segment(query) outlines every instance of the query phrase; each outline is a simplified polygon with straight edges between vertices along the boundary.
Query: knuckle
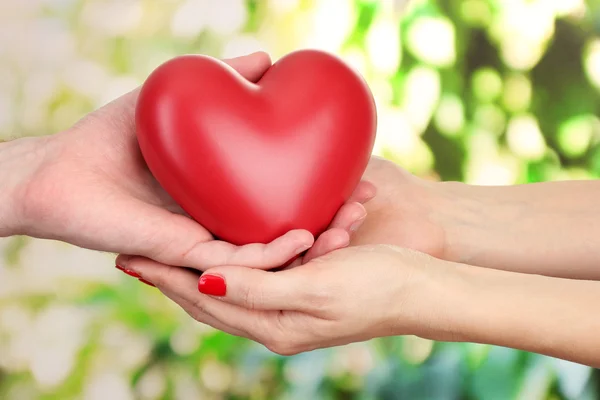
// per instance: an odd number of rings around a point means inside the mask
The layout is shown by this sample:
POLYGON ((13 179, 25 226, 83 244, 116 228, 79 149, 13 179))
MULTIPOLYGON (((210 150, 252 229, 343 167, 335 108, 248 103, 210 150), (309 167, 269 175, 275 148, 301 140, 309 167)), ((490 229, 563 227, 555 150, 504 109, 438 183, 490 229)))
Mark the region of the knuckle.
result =
POLYGON ((201 247, 202 242, 195 240, 188 245, 183 248, 181 254, 181 259, 186 266, 193 259, 197 260, 199 259, 203 259, 203 255, 202 246, 201 247))
POLYGON ((245 284, 240 287, 240 294, 241 300, 245 308, 252 310, 257 310, 261 309, 263 305, 267 303, 264 281, 261 277, 260 274, 256 274, 256 278, 254 279, 252 284, 245 284))
POLYGON ((256 310, 258 304, 256 300, 256 296, 249 285, 245 285, 239 290, 241 291, 240 295, 243 303, 247 309, 252 310, 256 310))
POLYGON ((261 310, 266 303, 266 296, 263 288, 260 284, 254 285, 245 285, 241 290, 241 294, 243 303, 245 307, 250 310, 261 310))
POLYGON ((221 242, 213 241, 211 236, 200 236, 193 239, 188 245, 184 246, 178 257, 180 260, 181 265, 193 266, 197 269, 204 270, 208 268, 224 265, 227 263, 227 253, 223 247, 221 242))
MULTIPOLYGON (((159 273, 153 273, 152 276, 143 276, 144 278, 149 280, 158 287, 168 287, 170 283, 174 281, 173 275, 176 271, 174 267, 163 268, 159 273)), ((134 259, 129 262, 133 270, 136 270, 135 264, 136 260, 134 259)), ((143 263, 143 259, 136 261, 143 263)))
POLYGON ((152 246, 149 248, 148 253, 150 258, 160 261, 165 261, 170 260, 169 256, 169 252, 172 251, 172 247, 175 243, 174 239, 161 237, 159 230, 152 232, 148 232, 143 238, 144 243, 152 243, 152 246))
POLYGON ((336 293, 336 288, 330 286, 330 285, 323 283, 323 280, 316 279, 313 284, 304 286, 304 288, 311 288, 304 291, 303 301, 311 310, 319 312, 327 311, 333 302, 333 298, 332 293, 336 293))
POLYGON ((313 308, 318 309, 324 308, 326 305, 330 303, 331 298, 330 294, 331 292, 323 287, 314 287, 311 291, 307 292, 305 300, 310 304, 313 308))

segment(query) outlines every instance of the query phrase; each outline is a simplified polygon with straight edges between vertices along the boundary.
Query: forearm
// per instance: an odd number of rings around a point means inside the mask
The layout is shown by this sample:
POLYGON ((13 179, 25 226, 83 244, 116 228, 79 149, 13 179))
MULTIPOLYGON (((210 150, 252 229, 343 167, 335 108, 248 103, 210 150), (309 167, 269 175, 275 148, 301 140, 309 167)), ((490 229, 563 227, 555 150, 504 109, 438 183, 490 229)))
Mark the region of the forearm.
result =
POLYGON ((430 326, 444 328, 437 332, 435 327, 423 335, 436 339, 490 344, 544 354, 600 368, 600 315, 596 309, 600 301, 600 282, 555 278, 487 269, 444 262, 446 270, 434 289, 436 293, 429 292, 429 302, 437 296, 435 303, 440 311, 430 326))
POLYGON ((600 188, 600 181, 573 181, 569 182, 554 182, 506 187, 495 187, 473 186, 451 183, 443 185, 444 200, 448 210, 441 218, 445 226, 447 239, 447 258, 454 261, 492 268, 551 276, 584 279, 600 280, 600 188))

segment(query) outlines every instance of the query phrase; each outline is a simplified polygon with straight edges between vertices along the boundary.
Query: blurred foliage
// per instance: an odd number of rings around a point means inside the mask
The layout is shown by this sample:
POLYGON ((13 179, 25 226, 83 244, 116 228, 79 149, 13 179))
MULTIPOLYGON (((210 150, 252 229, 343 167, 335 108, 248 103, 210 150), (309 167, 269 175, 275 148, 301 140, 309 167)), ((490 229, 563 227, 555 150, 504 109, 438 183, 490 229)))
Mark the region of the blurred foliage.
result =
MULTIPOLYGON (((600 1, 571 0, 414 0, 404 7, 404 1, 344 0, 230 0, 215 2, 208 0, 32 0, 0 2, 0 137, 42 135, 66 129, 80 117, 143 82, 144 77, 161 62, 183 53, 205 53, 223 58, 265 48, 276 58, 301 47, 318 47, 338 54, 366 77, 378 102, 379 128, 375 152, 391 158, 415 174, 432 179, 460 180, 476 184, 512 184, 547 180, 595 178, 600 175, 600 1)), ((14 238, 0 241, 5 256, 0 265, 0 399, 272 399, 576 399, 600 399, 600 377, 590 368, 541 356, 486 345, 436 343, 413 337, 388 338, 288 357, 276 356, 258 345, 197 324, 158 293, 109 269, 110 257, 56 243, 14 238)))

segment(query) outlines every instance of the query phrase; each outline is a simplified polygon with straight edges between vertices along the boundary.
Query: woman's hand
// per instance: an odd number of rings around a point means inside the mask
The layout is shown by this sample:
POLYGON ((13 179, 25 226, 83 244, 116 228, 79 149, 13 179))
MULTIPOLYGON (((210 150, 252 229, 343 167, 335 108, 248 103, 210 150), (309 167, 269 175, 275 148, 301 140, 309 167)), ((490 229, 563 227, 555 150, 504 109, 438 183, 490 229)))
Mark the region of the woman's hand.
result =
POLYGON ((442 333, 445 322, 435 319, 441 313, 430 304, 443 304, 444 288, 434 285, 440 261, 423 254, 389 245, 353 247, 338 250, 311 261, 301 267, 275 272, 233 266, 212 268, 199 278, 193 271, 167 266, 142 258, 119 259, 127 269, 132 270, 156 286, 197 320, 231 334, 246 337, 261 343, 275 352, 288 355, 319 348, 341 345, 382 336, 405 334, 433 335, 428 330, 430 326, 435 326, 442 333))
POLYGON ((389 161, 373 157, 363 178, 377 187, 377 197, 365 205, 369 216, 353 237, 351 245, 385 243, 417 250, 448 261, 458 262, 490 268, 564 278, 600 280, 600 249, 596 239, 600 234, 600 224, 593 222, 600 220, 600 209, 596 206, 600 198, 600 181, 553 182, 499 187, 469 185, 456 182, 430 182, 415 177, 389 161))
POLYGON ((368 217, 352 238, 351 245, 378 244, 389 244, 412 249, 443 259, 451 259, 452 255, 448 246, 450 242, 446 229, 454 222, 454 212, 462 200, 446 192, 443 183, 431 182, 415 177, 392 162, 385 159, 373 156, 362 179, 372 183, 377 189, 377 197, 367 204, 368 217))
MULTIPOLYGON (((144 162, 137 143, 134 124, 134 112, 137 95, 137 90, 118 99, 86 117, 69 130, 59 134, 40 138, 27 138, 0 144, 0 236, 19 234, 64 241, 87 248, 125 254, 142 255, 170 265, 179 265, 203 269, 224 263, 264 268, 278 267, 311 247, 314 240, 310 232, 299 230, 290 232, 267 245, 257 244, 238 247, 224 242, 214 241, 210 233, 186 215, 154 179, 144 162)), ((341 208, 330 229, 320 237, 311 250, 311 254, 319 254, 348 245, 350 228, 364 219, 366 211, 360 203, 375 195, 372 186, 362 182, 351 201, 341 208)), ((226 61, 250 81, 257 81, 271 65, 269 57, 264 52, 226 61)))
POLYGON ((229 333, 249 338, 263 344, 274 352, 287 355, 386 336, 411 334, 434 340, 484 343, 544 354, 600 368, 600 350, 597 333, 600 329, 597 306, 600 302, 600 282, 554 278, 487 269, 444 261, 413 251, 385 245, 352 247, 335 251, 297 268, 276 272, 230 266, 211 269, 199 278, 191 271, 137 258, 126 260, 127 266, 155 285, 197 320, 229 333))

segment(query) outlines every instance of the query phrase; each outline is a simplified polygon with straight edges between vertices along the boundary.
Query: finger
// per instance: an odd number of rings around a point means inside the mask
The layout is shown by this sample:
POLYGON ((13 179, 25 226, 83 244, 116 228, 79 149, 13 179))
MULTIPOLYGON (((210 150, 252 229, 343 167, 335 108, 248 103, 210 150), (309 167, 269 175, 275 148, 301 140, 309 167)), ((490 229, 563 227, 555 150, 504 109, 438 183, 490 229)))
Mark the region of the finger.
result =
POLYGON ((309 278, 304 273, 295 273, 304 269, 298 268, 275 272, 271 272, 242 267, 228 266, 213 268, 201 276, 198 283, 198 290, 202 293, 217 297, 227 302, 249 310, 278 311, 284 310, 293 311, 310 311, 319 297, 319 283, 309 278))
MULTIPOLYGON (((175 292, 159 287, 159 288, 163 294, 177 304, 188 314, 197 321, 206 325, 208 325, 218 330, 235 336, 242 337, 252 340, 256 340, 254 336, 244 331, 231 326, 218 320, 197 307, 194 303, 180 296, 175 292)), ((194 280, 195 283, 198 280, 194 280)))
POLYGON ((315 258, 320 257, 335 250, 343 248, 349 245, 350 241, 349 233, 345 229, 335 228, 336 229, 331 229, 323 233, 317 240, 314 245, 303 258, 302 263, 304 264, 315 258))
MULTIPOLYGON (((146 258, 138 257, 133 257, 126 260, 123 267, 134 272, 145 280, 152 283, 160 290, 180 305, 185 306, 185 310, 192 316, 218 329, 225 330, 254 340, 265 327, 256 325, 259 318, 258 311, 244 308, 237 305, 214 298, 210 295, 203 294, 198 291, 199 285, 198 275, 182 268, 167 266, 146 258)), ((231 267, 268 275, 272 273, 240 267, 231 267)), ((264 314, 261 321, 265 321, 264 314)))
MULTIPOLYGON (((311 292, 311 284, 303 284, 305 277, 292 271, 272 272, 249 268, 236 266, 216 267, 201 275, 198 279, 196 274, 183 268, 171 267, 143 257, 124 257, 117 260, 123 268, 132 271, 161 289, 174 292, 186 300, 198 304, 198 298, 205 298, 205 295, 216 297, 231 304, 243 307, 249 310, 298 310, 304 307, 304 294, 311 292)), ((204 309, 205 303, 199 303, 198 307, 204 309)), ((211 312, 212 317, 217 316, 211 312)))
MULTIPOLYGON (((202 299, 206 297, 201 294, 217 297, 232 305, 240 306, 248 310, 302 310, 310 308, 310 299, 308 295, 314 291, 315 283, 304 283, 306 278, 292 271, 270 272, 251 268, 230 266, 224 267, 216 267, 205 273, 193 283, 190 283, 189 275, 182 273, 183 269, 174 267, 168 268, 161 264, 149 259, 138 257, 134 257, 124 261, 121 266, 136 273, 159 288, 175 292, 187 300, 197 304, 198 298, 202 299)), ((207 310, 209 314, 220 319, 221 317, 207 310)), ((202 303, 201 308, 210 306, 202 303)))
POLYGON ((283 266, 282 270, 291 269, 308 262, 312 259, 319 257, 337 249, 345 247, 349 245, 349 235, 358 230, 366 218, 367 212, 363 205, 357 202, 344 204, 338 212, 330 225, 328 230, 319 236, 315 243, 308 251, 304 257, 295 259, 283 266))
MULTIPOLYGON (((161 292, 181 306, 191 317, 200 322, 219 330, 235 336, 246 338, 260 343, 262 338, 268 338, 270 330, 268 320, 264 317, 270 317, 270 315, 263 315, 261 319, 254 310, 248 310, 235 305, 229 304, 200 293, 194 291, 194 300, 190 301, 166 289, 161 289, 161 292), (257 323, 260 319, 263 323, 257 323)), ((196 279, 193 283, 197 283, 196 279)))
MULTIPOLYGON (((132 254, 148 257, 169 265, 182 265, 189 260, 193 261, 194 251, 202 243, 213 240, 212 235, 198 223, 188 217, 168 211, 158 206, 152 205, 123 193, 117 192, 106 199, 103 209, 97 218, 102 218, 103 223, 93 231, 67 232, 68 236, 73 238, 73 244, 91 249, 117 253, 132 254)), ((83 218, 88 217, 89 210, 84 210, 83 218)))
POLYGON ((251 54, 235 58, 222 60, 236 70, 239 73, 248 80, 252 82, 257 82, 271 66, 271 60, 269 55, 264 52, 256 52, 251 54))
POLYGON ((352 232, 356 231, 367 215, 367 211, 363 205, 357 202, 351 202, 343 205, 337 213, 331 223, 329 229, 337 228, 352 232))
POLYGON ((201 242, 194 248, 188 252, 183 264, 178 264, 204 271, 210 268, 227 265, 236 265, 261 269, 270 269, 279 267, 311 247, 315 240, 310 232, 303 230, 293 230, 267 244, 254 243, 242 246, 238 246, 222 241, 201 242))
POLYGON ((363 179, 358 185, 351 196, 348 202, 354 202, 365 203, 372 199, 376 195, 377 191, 376 186, 372 183, 363 179))
POLYGON ((112 209, 119 211, 110 215, 111 221, 107 221, 107 230, 119 225, 119 221, 127 220, 128 224, 118 231, 112 231, 111 236, 115 237, 114 252, 144 256, 168 265, 185 266, 200 270, 222 265, 241 265, 255 268, 268 269, 280 266, 312 246, 314 239, 310 232, 303 230, 291 231, 267 244, 251 244, 244 246, 237 246, 221 241, 214 241, 212 235, 199 224, 191 219, 129 197, 121 197, 112 209))
MULTIPOLYGON (((252 82, 257 82, 271 66, 271 60, 269 55, 264 52, 257 52, 243 56, 224 60, 222 61, 233 68, 245 78, 252 82)), ((141 87, 138 87, 106 105, 103 109, 103 112, 112 113, 116 113, 121 121, 131 124, 134 120, 135 106, 141 87)))
POLYGON ((125 268, 129 271, 134 273, 142 279, 153 284, 167 297, 184 309, 191 317, 200 322, 209 325, 218 330, 237 336, 244 337, 255 340, 253 336, 243 330, 231 326, 208 314, 199 305, 198 301, 194 301, 194 297, 196 298, 203 295, 197 292, 197 283, 200 275, 196 272, 183 268, 168 266, 142 257, 120 256, 116 259, 116 264, 125 268), (165 286, 162 282, 176 283, 176 285, 165 286), (151 269, 144 268, 145 264, 151 266, 151 269), (156 278, 160 275, 161 279, 156 278))

